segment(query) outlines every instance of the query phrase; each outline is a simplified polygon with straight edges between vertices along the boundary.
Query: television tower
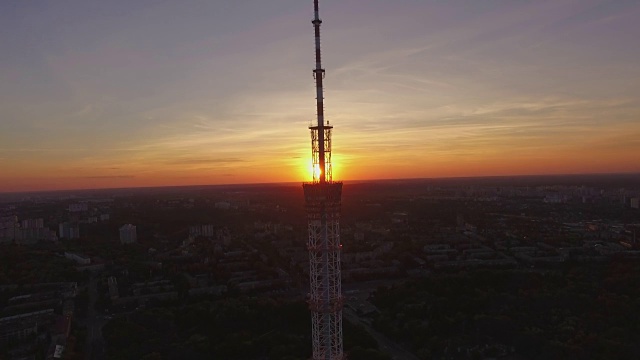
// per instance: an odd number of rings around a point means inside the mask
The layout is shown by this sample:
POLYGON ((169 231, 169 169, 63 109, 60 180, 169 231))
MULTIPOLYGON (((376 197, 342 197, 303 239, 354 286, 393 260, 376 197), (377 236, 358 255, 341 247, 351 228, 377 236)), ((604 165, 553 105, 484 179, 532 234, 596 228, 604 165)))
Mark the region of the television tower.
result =
POLYGON ((321 64, 320 29, 321 21, 319 17, 318 0, 314 0, 314 18, 312 22, 315 30, 315 51, 316 63, 313 72, 316 84, 317 124, 309 127, 311 134, 313 177, 312 182, 303 184, 308 221, 308 239, 310 287, 308 302, 312 315, 312 336, 313 360, 343 360, 342 323, 342 310, 344 302, 341 286, 341 268, 340 257, 341 249, 339 229, 342 183, 332 181, 331 140, 332 127, 324 120, 323 83, 325 72, 321 64))

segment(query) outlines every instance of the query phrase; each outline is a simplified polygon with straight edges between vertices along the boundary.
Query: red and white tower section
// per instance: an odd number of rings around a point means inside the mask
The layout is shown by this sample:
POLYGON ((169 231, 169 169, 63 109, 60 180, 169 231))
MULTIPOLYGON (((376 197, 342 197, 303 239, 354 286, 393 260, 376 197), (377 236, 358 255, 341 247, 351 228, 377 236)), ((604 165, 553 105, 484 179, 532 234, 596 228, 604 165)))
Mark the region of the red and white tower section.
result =
POLYGON ((340 257, 341 249, 339 225, 342 183, 332 181, 331 144, 332 127, 324 120, 323 85, 325 71, 321 66, 320 28, 321 22, 318 10, 318 0, 314 0, 314 17, 316 65, 313 71, 316 84, 317 124, 309 127, 311 134, 313 177, 312 183, 303 184, 308 220, 308 242, 310 274, 310 289, 308 301, 312 316, 312 336, 313 360, 344 360, 342 336, 342 310, 344 301, 341 286, 341 264, 340 257))

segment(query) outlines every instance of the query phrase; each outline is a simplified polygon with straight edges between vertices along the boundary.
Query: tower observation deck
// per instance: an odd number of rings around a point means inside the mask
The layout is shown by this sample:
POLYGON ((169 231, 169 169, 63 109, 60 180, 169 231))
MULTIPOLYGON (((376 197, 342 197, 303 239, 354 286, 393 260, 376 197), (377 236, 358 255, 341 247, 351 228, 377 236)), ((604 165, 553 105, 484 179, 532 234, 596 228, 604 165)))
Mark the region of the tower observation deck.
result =
POLYGON ((316 85, 317 124, 309 127, 311 134, 313 177, 312 182, 303 184, 308 221, 308 238, 310 289, 308 296, 308 302, 312 316, 312 360, 344 360, 342 336, 342 310, 344 301, 341 286, 341 249, 339 225, 341 202, 342 182, 333 182, 331 159, 331 137, 333 127, 324 121, 323 84, 325 72, 321 65, 320 26, 322 22, 319 17, 318 0, 314 0, 314 18, 312 22, 315 30, 315 51, 316 63, 313 72, 316 85))

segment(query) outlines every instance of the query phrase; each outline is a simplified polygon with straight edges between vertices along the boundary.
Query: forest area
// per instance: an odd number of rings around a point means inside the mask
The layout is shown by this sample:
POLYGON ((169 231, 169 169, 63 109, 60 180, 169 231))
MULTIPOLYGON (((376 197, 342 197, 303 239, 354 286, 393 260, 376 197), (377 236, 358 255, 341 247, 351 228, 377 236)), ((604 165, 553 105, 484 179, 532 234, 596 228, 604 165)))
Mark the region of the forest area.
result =
POLYGON ((408 347, 422 359, 482 359, 486 357, 503 357, 512 359, 640 359, 640 264, 619 259, 605 264, 575 264, 552 270, 490 270, 472 271, 454 274, 440 274, 392 288, 379 289, 371 299, 381 312, 374 320, 374 326, 380 331, 408 347))

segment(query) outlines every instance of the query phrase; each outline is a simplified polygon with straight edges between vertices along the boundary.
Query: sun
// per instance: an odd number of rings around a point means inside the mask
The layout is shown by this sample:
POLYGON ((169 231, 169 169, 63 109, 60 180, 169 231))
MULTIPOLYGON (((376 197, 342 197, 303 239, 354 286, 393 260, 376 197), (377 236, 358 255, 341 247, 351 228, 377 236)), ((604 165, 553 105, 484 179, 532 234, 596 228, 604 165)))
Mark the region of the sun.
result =
POLYGON ((309 176, 311 180, 320 178, 321 172, 320 165, 311 163, 309 166, 308 172, 308 176, 309 176))
MULTIPOLYGON (((319 164, 314 164, 312 159, 309 157, 306 158, 302 157, 298 159, 296 166, 303 181, 304 182, 313 182, 315 177, 316 181, 322 176, 322 172, 319 164)), ((340 179, 339 175, 343 173, 342 172, 336 177, 337 170, 341 171, 340 160, 336 161, 335 155, 330 165, 331 167, 331 179, 340 179)))

